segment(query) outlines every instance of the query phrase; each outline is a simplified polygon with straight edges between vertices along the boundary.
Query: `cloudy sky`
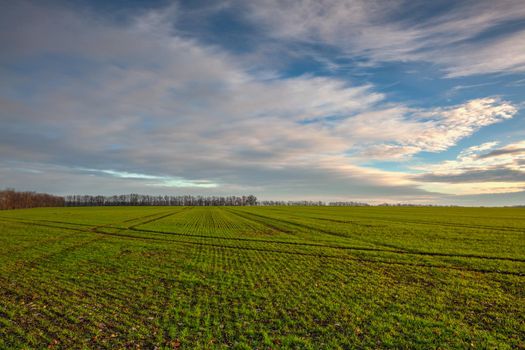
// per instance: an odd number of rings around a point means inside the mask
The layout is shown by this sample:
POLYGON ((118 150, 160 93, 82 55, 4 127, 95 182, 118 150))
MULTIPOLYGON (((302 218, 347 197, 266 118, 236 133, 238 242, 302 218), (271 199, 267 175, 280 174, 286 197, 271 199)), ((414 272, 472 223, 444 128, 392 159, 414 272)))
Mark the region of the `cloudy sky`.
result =
POLYGON ((423 1, 327 0, 283 1, 271 0, 177 1, 92 1, 0 0, 0 186, 54 193, 114 194, 135 192, 147 194, 254 194, 263 199, 349 200, 474 205, 525 205, 525 7, 522 0, 423 1))

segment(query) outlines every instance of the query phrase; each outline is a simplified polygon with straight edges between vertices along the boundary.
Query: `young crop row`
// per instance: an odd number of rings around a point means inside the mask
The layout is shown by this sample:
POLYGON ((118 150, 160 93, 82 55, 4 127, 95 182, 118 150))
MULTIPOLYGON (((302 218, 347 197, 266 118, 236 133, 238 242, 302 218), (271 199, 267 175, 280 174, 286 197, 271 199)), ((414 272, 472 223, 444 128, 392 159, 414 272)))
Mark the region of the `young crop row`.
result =
MULTIPOLYGON (((88 208, 64 208, 64 217, 56 209, 36 210, 35 216, 16 210, 0 219, 0 348, 65 348, 265 349, 420 348, 460 348, 471 347, 508 349, 523 346, 525 314, 523 235, 494 230, 491 234, 476 228, 432 226, 444 237, 451 238, 440 249, 428 224, 407 223, 400 234, 398 223, 381 219, 373 209, 358 212, 352 208, 271 208, 164 207, 160 208, 103 208, 106 213, 88 208), (485 248, 497 234, 504 234, 499 254, 485 248)), ((389 217, 405 215, 414 222, 421 219, 407 212, 393 211, 389 217)))

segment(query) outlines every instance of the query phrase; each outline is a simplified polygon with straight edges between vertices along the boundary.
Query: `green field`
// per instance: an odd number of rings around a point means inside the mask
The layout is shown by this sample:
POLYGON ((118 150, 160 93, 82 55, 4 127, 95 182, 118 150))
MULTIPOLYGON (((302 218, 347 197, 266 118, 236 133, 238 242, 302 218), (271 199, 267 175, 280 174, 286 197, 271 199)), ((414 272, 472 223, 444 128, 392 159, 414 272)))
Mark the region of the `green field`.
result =
POLYGON ((496 208, 348 207, 90 207, 30 209, 0 212, 0 348, 111 349, 125 348, 156 349, 229 349, 486 348, 496 349, 525 348, 525 209, 496 208))

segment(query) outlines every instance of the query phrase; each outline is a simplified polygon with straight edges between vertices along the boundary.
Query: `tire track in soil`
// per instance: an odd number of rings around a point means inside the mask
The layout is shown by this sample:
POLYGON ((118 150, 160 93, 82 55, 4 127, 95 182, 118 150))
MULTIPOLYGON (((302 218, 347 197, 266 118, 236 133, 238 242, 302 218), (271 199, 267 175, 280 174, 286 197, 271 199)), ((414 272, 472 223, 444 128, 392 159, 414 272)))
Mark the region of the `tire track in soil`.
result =
MULTIPOLYGON (((407 255, 419 255, 426 256, 447 257, 472 258, 494 260, 501 260, 517 262, 525 262, 525 259, 519 258, 503 257, 489 256, 474 254, 447 253, 419 251, 417 250, 401 249, 394 245, 381 244, 371 241, 364 240, 354 237, 348 237, 349 238, 354 238, 361 241, 391 248, 396 248, 390 250, 386 249, 372 248, 359 248, 359 250, 381 251, 407 255)), ((319 229, 314 226, 292 222, 292 221, 283 220, 267 216, 250 213, 249 214, 276 220, 302 227, 325 233, 330 234, 330 231, 319 229)), ((358 248, 341 246, 334 246, 334 248, 345 249, 351 249, 358 250, 358 248)), ((346 237, 348 236, 341 235, 337 235, 341 237, 346 237)), ((302 242, 297 244, 303 244, 302 242)))
MULTIPOLYGON (((216 237, 204 235, 151 230, 133 228, 128 231, 160 234, 163 235, 200 238, 215 240, 219 240, 240 241, 258 243, 267 243, 298 246, 305 246, 314 247, 355 251, 374 252, 381 252, 405 255, 414 255, 442 257, 463 258, 483 259, 490 260, 499 260, 524 263, 525 259, 517 258, 488 256, 469 254, 459 254, 432 252, 404 251, 362 247, 327 245, 313 243, 293 242, 272 240, 243 238, 220 237, 216 237)), ((111 236, 153 241, 170 242, 190 242, 171 239, 166 239, 154 237, 148 237, 126 234, 127 229, 122 229, 117 233, 103 231, 97 230, 102 227, 98 227, 87 230, 88 229, 73 228, 61 226, 33 223, 35 222, 29 222, 10 220, 18 223, 35 226, 40 226, 52 228, 57 228, 86 233, 94 233, 111 236)))

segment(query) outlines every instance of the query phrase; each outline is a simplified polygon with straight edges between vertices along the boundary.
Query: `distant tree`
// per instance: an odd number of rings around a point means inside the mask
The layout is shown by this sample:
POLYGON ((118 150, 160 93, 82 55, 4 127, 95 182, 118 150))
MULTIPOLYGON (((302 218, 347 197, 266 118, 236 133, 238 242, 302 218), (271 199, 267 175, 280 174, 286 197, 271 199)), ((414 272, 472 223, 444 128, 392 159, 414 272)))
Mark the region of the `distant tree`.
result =
POLYGON ((48 194, 32 192, 18 192, 13 189, 7 189, 0 192, 0 210, 11 209, 16 209, 38 207, 59 207, 65 205, 65 198, 48 194))
POLYGON ((257 199, 254 195, 242 196, 230 196, 226 197, 210 196, 191 196, 187 195, 181 196, 157 196, 133 194, 127 195, 99 196, 81 195, 69 195, 64 198, 64 202, 66 206, 132 206, 136 205, 149 206, 253 206, 258 205, 257 199))

